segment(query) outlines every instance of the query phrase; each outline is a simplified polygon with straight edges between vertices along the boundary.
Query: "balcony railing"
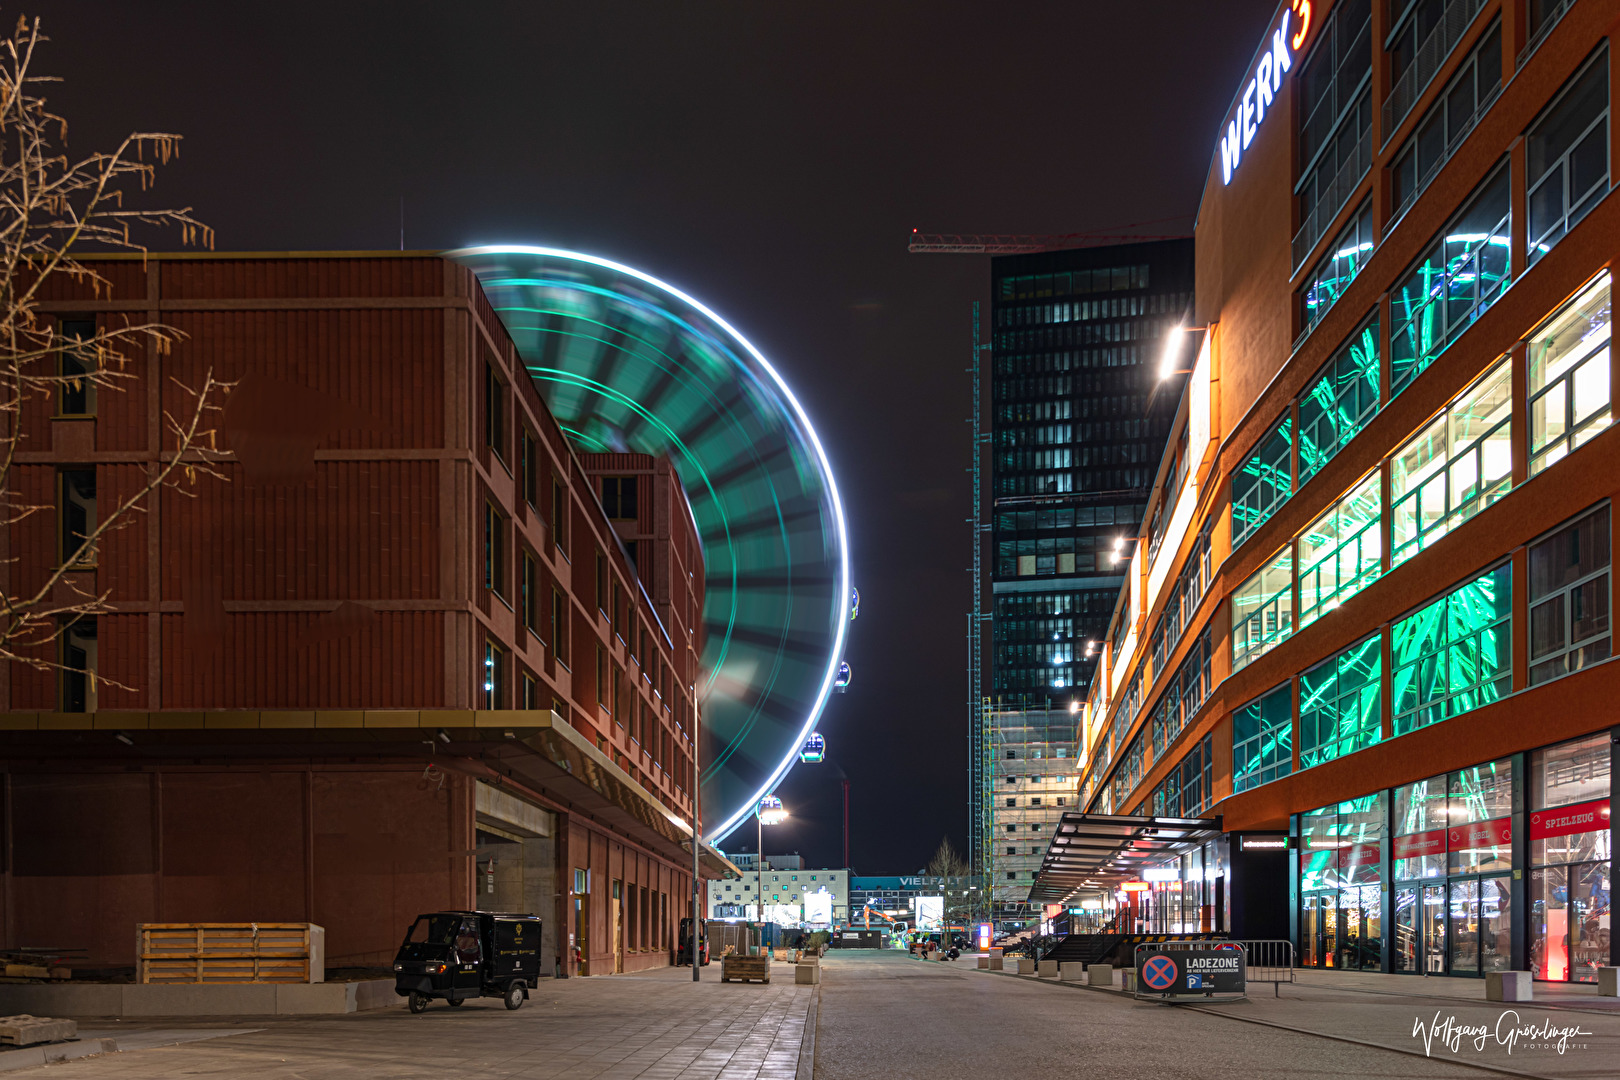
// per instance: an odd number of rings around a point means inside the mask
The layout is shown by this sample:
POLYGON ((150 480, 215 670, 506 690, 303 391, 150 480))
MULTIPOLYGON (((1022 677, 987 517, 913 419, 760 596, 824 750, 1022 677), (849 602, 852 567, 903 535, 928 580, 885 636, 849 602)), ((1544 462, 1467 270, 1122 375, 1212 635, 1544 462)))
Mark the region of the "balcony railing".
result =
POLYGON ((1372 162, 1373 151, 1370 130, 1362 135, 1353 154, 1345 161, 1313 209, 1306 217, 1293 240, 1292 248, 1293 270, 1297 272, 1369 170, 1372 162))
POLYGON ((1574 0, 1556 0, 1547 4, 1541 23, 1523 47, 1516 60, 1516 69, 1521 68, 1557 25, 1572 6, 1574 0))
POLYGON ((1382 107, 1381 141, 1386 144, 1433 79, 1484 5, 1484 0, 1451 0, 1440 20, 1417 50, 1412 62, 1392 88, 1382 107))

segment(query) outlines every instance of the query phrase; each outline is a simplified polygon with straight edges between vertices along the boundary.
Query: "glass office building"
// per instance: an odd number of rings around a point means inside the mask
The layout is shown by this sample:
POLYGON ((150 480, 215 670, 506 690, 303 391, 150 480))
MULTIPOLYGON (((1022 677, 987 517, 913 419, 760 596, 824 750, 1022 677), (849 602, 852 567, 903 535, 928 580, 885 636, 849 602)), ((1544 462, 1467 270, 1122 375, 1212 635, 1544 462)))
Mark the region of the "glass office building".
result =
POLYGON ((1120 540, 1137 534, 1178 398, 1179 379, 1161 387, 1157 375, 1168 331, 1187 321, 1193 290, 1193 242, 1183 239, 1001 257, 992 262, 991 497, 992 658, 983 694, 1004 704, 1041 706, 1083 698, 1096 661, 1097 647, 1124 580, 1116 560, 1120 540))

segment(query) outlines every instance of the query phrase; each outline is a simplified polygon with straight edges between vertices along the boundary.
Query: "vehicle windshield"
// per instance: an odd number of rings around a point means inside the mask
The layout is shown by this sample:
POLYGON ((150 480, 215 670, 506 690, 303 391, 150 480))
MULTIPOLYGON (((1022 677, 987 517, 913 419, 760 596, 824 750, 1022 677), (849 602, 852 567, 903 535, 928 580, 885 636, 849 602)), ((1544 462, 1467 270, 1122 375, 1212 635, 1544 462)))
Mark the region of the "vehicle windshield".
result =
POLYGON ((407 944, 415 944, 428 943, 442 945, 453 944, 460 929, 462 921, 461 916, 448 914, 421 916, 409 931, 405 940, 407 944))

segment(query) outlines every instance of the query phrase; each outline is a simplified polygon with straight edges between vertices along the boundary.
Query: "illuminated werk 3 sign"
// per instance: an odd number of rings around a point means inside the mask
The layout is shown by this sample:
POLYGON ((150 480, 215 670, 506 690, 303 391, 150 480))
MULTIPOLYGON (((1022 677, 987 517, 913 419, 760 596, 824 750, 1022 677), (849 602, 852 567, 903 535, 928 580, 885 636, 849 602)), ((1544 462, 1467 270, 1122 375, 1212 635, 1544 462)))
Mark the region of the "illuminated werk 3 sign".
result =
POLYGON ((1291 8, 1283 12, 1279 27, 1272 34, 1270 48, 1261 54, 1253 76, 1244 90, 1236 111, 1220 140, 1223 185, 1230 183, 1242 157, 1281 89, 1282 76, 1291 69, 1294 57, 1298 55, 1312 27, 1311 0, 1291 0, 1291 8), (1290 22, 1296 13, 1300 21, 1298 29, 1290 35, 1290 22))

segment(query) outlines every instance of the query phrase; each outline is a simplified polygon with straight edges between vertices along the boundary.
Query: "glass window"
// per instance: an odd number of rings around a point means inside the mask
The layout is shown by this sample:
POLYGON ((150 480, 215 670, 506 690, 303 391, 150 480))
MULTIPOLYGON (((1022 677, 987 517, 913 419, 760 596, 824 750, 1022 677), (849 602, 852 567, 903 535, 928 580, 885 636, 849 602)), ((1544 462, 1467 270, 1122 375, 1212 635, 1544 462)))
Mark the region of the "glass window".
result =
POLYGON ((1232 482, 1232 545, 1234 549, 1249 535, 1273 515, 1276 510, 1292 493, 1291 451, 1292 445, 1291 419, 1285 419, 1271 436, 1264 441, 1234 475, 1232 482))
POLYGON ((1302 336, 1315 326, 1343 293, 1364 266, 1375 246, 1371 201, 1369 200, 1354 215, 1308 276, 1298 293, 1302 336))
MULTIPOLYGON (((1301 891, 1308 892, 1337 887, 1339 882, 1338 865, 1338 804, 1328 806, 1302 814, 1300 820, 1301 872, 1301 891)), ((1308 961, 1306 966, 1317 966, 1308 961)))
POLYGON ((494 642, 487 639, 484 658, 484 668, 481 697, 482 708, 488 710, 505 708, 506 657, 504 650, 494 642))
POLYGON ((1482 184, 1470 203, 1436 238, 1392 294, 1391 360, 1391 395, 1401 392, 1511 284, 1510 249, 1510 190, 1508 170, 1504 165, 1482 184))
POLYGON ((1610 508, 1606 504, 1529 548, 1529 681, 1532 686, 1581 669, 1611 656, 1610 607, 1610 508))
POLYGON ((1457 588, 1392 626, 1392 706, 1395 735, 1401 735, 1495 701, 1509 692, 1511 653, 1511 565, 1504 564, 1457 588))
POLYGON ((1611 423, 1610 356, 1612 284, 1607 271, 1528 338, 1528 370, 1530 401, 1530 472, 1535 475, 1606 429, 1611 423))
POLYGON ((1448 784, 1445 775, 1395 788, 1394 796, 1394 876, 1398 881, 1445 876, 1447 862, 1446 844, 1448 784))
POLYGON ((1315 474, 1361 430, 1376 412, 1379 406, 1380 362, 1378 350, 1378 325, 1375 318, 1348 341, 1299 401, 1299 466, 1301 483, 1315 474))
POLYGON ((1456 399, 1445 411, 1396 452, 1391 467, 1392 567, 1411 557, 1504 495, 1511 487, 1511 370, 1505 359, 1456 399))
POLYGON ((1378 743, 1381 737, 1381 636, 1375 634, 1302 674, 1300 686, 1300 765, 1304 769, 1378 743))
POLYGON ((1437 99, 1402 148, 1391 168, 1392 194, 1398 217, 1429 182, 1500 92, 1502 71, 1501 23, 1499 18, 1461 66, 1444 93, 1437 99))
POLYGON ((1381 481, 1378 472, 1372 473, 1300 534, 1298 554, 1300 573, 1300 627, 1304 627, 1375 581, 1382 573, 1381 506, 1381 481))
POLYGON ((1292 767, 1292 715, 1291 686, 1286 684, 1238 709, 1233 717, 1233 790, 1240 792, 1289 775, 1292 767))
POLYGON ((1320 154, 1305 172, 1297 188, 1300 230, 1296 238, 1294 252, 1296 261, 1302 261, 1354 192, 1372 164, 1371 119, 1373 110, 1370 89, 1362 92, 1356 103, 1343 118, 1320 154))
POLYGON ((100 373, 101 351, 94 343, 97 331, 95 318, 66 318, 60 321, 59 331, 62 347, 58 354, 58 374, 64 381, 58 384, 58 416, 86 416, 95 414, 97 387, 93 379, 100 373))
POLYGON ((1233 642, 1233 672, 1237 671, 1290 637, 1294 630, 1293 613, 1293 545, 1289 545, 1239 587, 1232 595, 1233 642))
POLYGON ((485 511, 484 546, 485 587, 504 601, 507 595, 507 581, 506 558, 508 521, 494 503, 486 503, 485 511))
POLYGON ((1609 858, 1609 809, 1607 804, 1611 790, 1611 753, 1607 731, 1536 751, 1530 755, 1530 849, 1532 863, 1539 865, 1609 858))
POLYGON ((1370 0, 1350 0, 1342 6, 1335 5, 1318 34, 1317 43, 1303 64, 1300 76, 1301 94, 1299 149, 1301 169, 1309 166, 1331 141, 1337 128, 1354 109, 1371 68, 1370 0))
POLYGON ((1512 869, 1512 843, 1511 822, 1513 777, 1511 759, 1504 759, 1451 773, 1448 779, 1448 868, 1452 875, 1512 869))
POLYGON ((1609 188, 1609 99, 1607 47, 1603 45, 1572 80, 1560 98, 1536 124, 1526 137, 1528 260, 1533 263, 1544 254, 1599 201, 1609 188))

